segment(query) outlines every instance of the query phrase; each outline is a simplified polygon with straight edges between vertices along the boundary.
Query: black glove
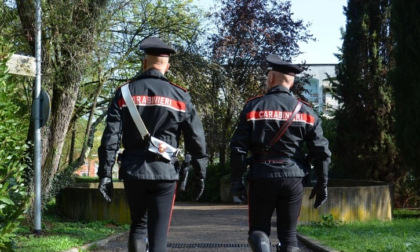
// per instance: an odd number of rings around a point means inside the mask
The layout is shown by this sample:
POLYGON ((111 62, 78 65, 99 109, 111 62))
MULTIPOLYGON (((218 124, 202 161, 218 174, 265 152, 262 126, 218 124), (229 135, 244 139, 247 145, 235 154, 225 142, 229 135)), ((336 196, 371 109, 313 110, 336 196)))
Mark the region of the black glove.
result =
POLYGON ((322 182, 318 181, 312 190, 310 195, 309 199, 311 199, 316 195, 315 203, 314 204, 314 208, 316 209, 322 205, 323 204, 324 204, 327 199, 328 194, 327 189, 327 182, 322 182))
POLYGON ((179 176, 179 187, 180 191, 185 191, 186 189, 187 183, 188 181, 189 169, 191 162, 191 156, 190 154, 186 154, 185 157, 185 159, 179 169, 180 169, 179 176))
POLYGON ((100 178, 99 189, 100 192, 104 198, 107 202, 111 202, 111 201, 113 194, 113 186, 112 179, 108 177, 103 177, 105 178, 100 178))
POLYGON ((246 197, 246 191, 245 187, 240 179, 232 179, 231 182, 231 194, 234 196, 238 197, 241 201, 245 201, 246 197))
POLYGON ((200 179, 194 176, 192 186, 193 186, 193 190, 192 194, 193 200, 195 200, 197 201, 201 196, 204 190, 205 185, 204 184, 204 179, 200 179))

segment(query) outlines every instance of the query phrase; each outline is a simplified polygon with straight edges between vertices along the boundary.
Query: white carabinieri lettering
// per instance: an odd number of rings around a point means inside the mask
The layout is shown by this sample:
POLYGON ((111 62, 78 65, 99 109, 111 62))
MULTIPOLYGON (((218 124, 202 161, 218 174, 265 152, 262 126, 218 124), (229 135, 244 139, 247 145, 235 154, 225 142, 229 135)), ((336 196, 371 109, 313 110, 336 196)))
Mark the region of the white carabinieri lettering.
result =
POLYGON ((185 103, 180 101, 177 101, 167 97, 161 96, 133 96, 134 103, 138 106, 160 106, 165 107, 179 111, 185 112, 185 103))
MULTIPOLYGON (((287 121, 289 118, 293 113, 294 112, 284 111, 274 111, 268 110, 266 111, 252 111, 247 114, 247 121, 269 120, 287 121)), ((313 125, 314 121, 314 117, 308 114, 302 113, 297 113, 293 119, 293 122, 303 122, 307 124, 313 125)))

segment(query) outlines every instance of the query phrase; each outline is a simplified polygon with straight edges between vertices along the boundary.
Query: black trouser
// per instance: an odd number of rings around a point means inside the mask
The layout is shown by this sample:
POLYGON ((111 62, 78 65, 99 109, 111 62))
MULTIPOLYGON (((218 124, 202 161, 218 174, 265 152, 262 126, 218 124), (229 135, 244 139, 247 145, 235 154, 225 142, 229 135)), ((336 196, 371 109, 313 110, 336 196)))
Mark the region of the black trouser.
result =
POLYGON ((149 243, 149 252, 163 252, 167 251, 167 236, 175 197, 176 181, 135 180, 132 181, 124 181, 124 185, 130 211, 131 221, 129 240, 144 240, 147 236, 149 243))
POLYGON ((278 238, 282 246, 292 246, 297 247, 296 228, 302 202, 303 192, 302 178, 280 178, 276 179, 253 180, 249 182, 249 233, 258 230, 265 232, 268 236, 270 235, 271 219, 274 209, 276 209, 277 217, 277 230, 278 238))

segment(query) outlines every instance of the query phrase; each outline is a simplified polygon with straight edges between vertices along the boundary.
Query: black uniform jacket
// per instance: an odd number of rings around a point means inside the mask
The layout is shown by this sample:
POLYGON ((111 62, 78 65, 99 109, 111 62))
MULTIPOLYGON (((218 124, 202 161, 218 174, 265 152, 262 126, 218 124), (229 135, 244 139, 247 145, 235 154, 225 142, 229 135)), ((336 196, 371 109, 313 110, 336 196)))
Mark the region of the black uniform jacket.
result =
POLYGON ((249 179, 260 179, 290 177, 304 177, 309 167, 306 163, 303 148, 305 141, 310 154, 314 162, 314 166, 317 176, 326 178, 331 155, 328 145, 328 141, 323 135, 320 120, 309 105, 304 103, 293 122, 279 140, 268 151, 264 149, 281 127, 285 123, 292 113, 297 103, 297 99, 292 95, 288 89, 282 86, 276 86, 271 89, 263 96, 257 97, 250 100, 246 103, 240 116, 237 128, 231 140, 231 155, 232 177, 241 175, 246 169, 245 157, 248 152, 252 152, 253 164, 248 176, 249 179))
MULTIPOLYGON (((205 137, 201 121, 191 101, 190 95, 183 89, 169 82, 159 71, 152 69, 143 73, 127 84, 144 124, 151 135, 173 146, 178 148, 181 132, 183 135, 186 149, 192 156, 192 165, 198 178, 205 178, 206 168, 208 159, 206 151, 205 137)), ((112 168, 115 162, 116 154, 120 147, 120 139, 124 150, 119 175, 120 179, 165 180, 177 180, 179 175, 173 164, 159 160, 152 154, 147 152, 147 141, 143 140, 131 116, 122 96, 121 89, 117 89, 108 111, 106 125, 98 152, 99 158, 98 177, 112 177, 112 168)))

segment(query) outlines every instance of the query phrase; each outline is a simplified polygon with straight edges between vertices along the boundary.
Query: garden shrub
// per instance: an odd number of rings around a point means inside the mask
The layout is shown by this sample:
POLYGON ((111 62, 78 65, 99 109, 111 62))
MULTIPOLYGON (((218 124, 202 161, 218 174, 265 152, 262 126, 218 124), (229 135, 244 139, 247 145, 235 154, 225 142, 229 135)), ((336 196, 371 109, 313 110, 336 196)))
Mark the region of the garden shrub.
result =
MULTIPOLYGON (((221 167, 219 163, 213 164, 208 165, 206 174, 205 185, 205 189, 202 196, 200 197, 199 202, 218 203, 220 202, 220 181, 223 176, 221 167)), ((182 192, 178 191, 176 196, 178 201, 191 201, 192 197, 192 182, 193 172, 191 167, 191 169, 188 180, 186 191, 182 192)))
POLYGON ((0 208, 0 251, 13 251, 13 240, 14 234, 20 222, 22 215, 28 204, 29 199, 23 177, 26 166, 25 162, 25 158, 27 147, 25 143, 28 129, 28 119, 22 118, 21 114, 22 112, 16 101, 17 89, 17 85, 12 80, 12 76, 7 73, 7 68, 6 64, 9 54, 9 49, 3 38, 0 37, 0 112, 0 208))

